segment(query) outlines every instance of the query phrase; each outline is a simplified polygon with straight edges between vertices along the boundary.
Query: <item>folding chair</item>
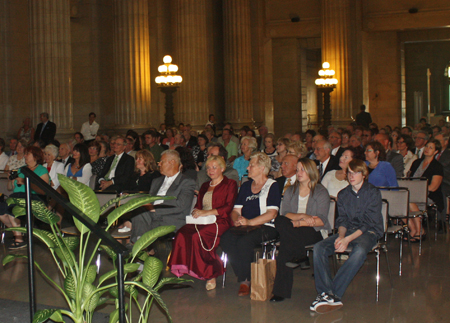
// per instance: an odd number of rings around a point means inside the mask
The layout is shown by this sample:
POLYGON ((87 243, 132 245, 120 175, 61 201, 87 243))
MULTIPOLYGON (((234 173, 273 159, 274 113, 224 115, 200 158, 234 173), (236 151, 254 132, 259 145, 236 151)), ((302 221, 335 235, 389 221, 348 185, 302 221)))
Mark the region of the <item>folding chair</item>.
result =
MULTIPOLYGON (((387 251, 388 253, 386 242, 386 236, 388 225, 388 201, 383 199, 382 206, 382 213, 384 228, 384 233, 385 231, 384 237, 380 239, 372 249, 370 253, 376 253, 377 264, 376 285, 376 300, 378 303, 379 297, 379 292, 380 270, 380 252, 383 251, 385 255, 390 279, 391 288, 393 288, 393 285, 391 273, 388 256, 387 251)), ((342 254, 350 254, 352 251, 352 247, 348 247, 342 254)), ((337 262, 334 256, 335 268, 337 268, 337 262)))
MULTIPOLYGON (((418 206, 420 211, 409 211, 409 217, 414 218, 419 217, 421 220, 421 229, 419 235, 420 239, 419 248, 419 255, 421 255, 422 249, 422 234, 423 218, 426 218, 427 222, 427 227, 430 228, 428 215, 427 211, 428 203, 428 182, 426 178, 420 177, 422 178, 406 178, 398 179, 398 183, 399 187, 405 187, 409 190, 410 196, 410 203, 414 203, 418 206)), ((437 239, 437 216, 436 219, 436 234, 435 239, 437 239)), ((436 208, 436 205, 430 205, 431 207, 436 208)))
MULTIPOLYGON (((396 220, 400 221, 405 220, 408 224, 409 214, 409 192, 407 188, 399 187, 383 187, 380 191, 382 195, 382 198, 388 201, 389 205, 388 215, 391 220, 396 220)), ((403 275, 402 274, 402 265, 403 241, 404 234, 406 233, 407 238, 411 256, 412 263, 414 264, 410 239, 409 238, 409 230, 407 224, 403 224, 399 225, 388 225, 387 234, 400 234, 399 259, 399 276, 403 275)))

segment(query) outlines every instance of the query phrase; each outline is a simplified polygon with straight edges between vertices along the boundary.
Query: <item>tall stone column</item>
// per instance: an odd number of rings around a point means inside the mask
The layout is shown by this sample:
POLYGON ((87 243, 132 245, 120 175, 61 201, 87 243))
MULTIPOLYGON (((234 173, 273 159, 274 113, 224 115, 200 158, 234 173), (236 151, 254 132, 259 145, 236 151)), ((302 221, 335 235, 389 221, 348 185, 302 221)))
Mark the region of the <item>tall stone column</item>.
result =
POLYGON ((114 22, 115 30, 113 47, 114 53, 114 63, 115 105, 116 129, 143 128, 148 128, 148 124, 152 122, 150 113, 151 105, 150 47, 149 35, 148 0, 114 0, 114 22))
POLYGON ((70 0, 47 0, 45 1, 29 1, 30 11, 30 23, 31 27, 30 34, 31 52, 32 98, 33 114, 36 119, 41 112, 49 112, 51 121, 57 124, 57 135, 66 134, 73 131, 72 83, 72 72, 70 20, 70 0))
POLYGON ((353 114, 354 106, 358 104, 353 98, 358 96, 355 89, 353 76, 354 62, 356 55, 353 44, 354 36, 353 23, 350 8, 352 0, 322 0, 322 62, 330 62, 330 67, 336 71, 335 77, 339 80, 336 88, 331 94, 332 124, 342 124, 350 122, 350 118, 353 114))
POLYGON ((225 81, 225 92, 226 120, 237 125, 250 123, 253 115, 252 71, 251 48, 250 4, 250 0, 228 0, 223 2, 224 36, 224 59, 225 81))
POLYGON ((210 99, 210 78, 216 77, 208 69, 208 60, 207 23, 206 0, 175 0, 176 30, 175 36, 176 50, 176 54, 173 58, 174 63, 179 66, 179 70, 178 74, 184 78, 176 95, 175 114, 175 118, 176 122, 190 123, 192 125, 198 127, 203 127, 208 119, 210 99))

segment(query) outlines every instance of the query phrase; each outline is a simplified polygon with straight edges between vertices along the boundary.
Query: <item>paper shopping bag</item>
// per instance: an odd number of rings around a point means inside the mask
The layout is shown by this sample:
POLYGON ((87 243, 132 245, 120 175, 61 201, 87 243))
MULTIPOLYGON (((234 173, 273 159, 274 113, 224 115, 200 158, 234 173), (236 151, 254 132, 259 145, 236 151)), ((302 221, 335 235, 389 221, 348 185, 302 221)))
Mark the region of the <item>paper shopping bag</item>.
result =
POLYGON ((250 294, 252 300, 265 301, 271 297, 273 287, 276 273, 276 261, 271 259, 258 259, 257 261, 251 264, 251 296, 250 294))

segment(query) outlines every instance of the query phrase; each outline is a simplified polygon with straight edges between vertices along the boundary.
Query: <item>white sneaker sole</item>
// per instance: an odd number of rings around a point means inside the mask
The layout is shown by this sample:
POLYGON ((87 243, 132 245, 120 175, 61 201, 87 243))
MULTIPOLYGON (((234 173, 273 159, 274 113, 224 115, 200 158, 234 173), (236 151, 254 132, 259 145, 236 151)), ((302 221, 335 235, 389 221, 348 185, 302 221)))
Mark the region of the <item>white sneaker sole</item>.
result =
POLYGON ((343 305, 342 303, 339 303, 335 304, 322 304, 318 306, 315 307, 315 312, 319 313, 320 314, 324 314, 336 311, 343 307, 343 305))

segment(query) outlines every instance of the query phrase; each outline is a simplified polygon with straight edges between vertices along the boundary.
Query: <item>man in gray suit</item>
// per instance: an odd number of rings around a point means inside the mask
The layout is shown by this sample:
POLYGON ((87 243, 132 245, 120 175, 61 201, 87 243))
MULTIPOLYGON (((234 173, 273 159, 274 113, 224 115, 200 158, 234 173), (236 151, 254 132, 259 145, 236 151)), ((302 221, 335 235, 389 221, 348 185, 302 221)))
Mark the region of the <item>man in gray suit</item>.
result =
POLYGON ((386 161, 390 163, 393 167, 396 173, 396 177, 403 177, 404 166, 403 162, 403 158, 401 154, 394 152, 391 148, 392 142, 392 138, 386 134, 377 134, 375 137, 375 141, 377 141, 383 145, 386 151, 386 161))
POLYGON ((152 181, 150 192, 150 196, 173 196, 177 199, 155 201, 148 211, 142 213, 132 218, 132 226, 131 241, 134 243, 145 233, 157 227, 165 225, 175 225, 177 230, 185 224, 185 216, 190 214, 194 197, 195 183, 193 179, 187 177, 180 172, 181 164, 178 152, 174 150, 167 150, 162 153, 160 163, 159 161, 160 172, 163 176, 157 178, 152 181))

